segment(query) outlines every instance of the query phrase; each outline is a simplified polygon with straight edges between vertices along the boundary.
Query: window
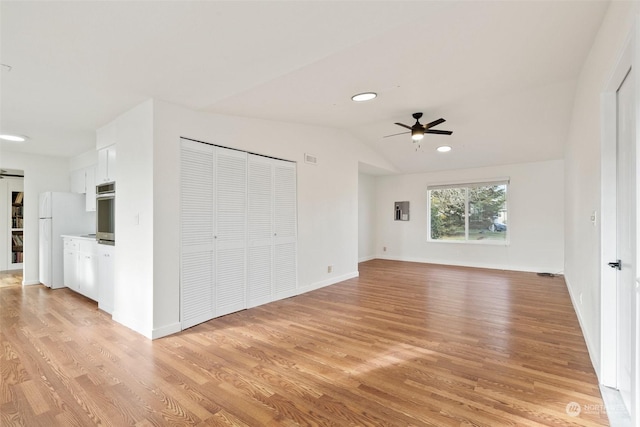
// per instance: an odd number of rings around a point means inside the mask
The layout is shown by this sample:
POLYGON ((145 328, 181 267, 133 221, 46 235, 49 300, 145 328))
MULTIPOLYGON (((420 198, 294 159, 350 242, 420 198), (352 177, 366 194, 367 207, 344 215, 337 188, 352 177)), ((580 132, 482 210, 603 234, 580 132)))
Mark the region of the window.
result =
POLYGON ((493 243, 508 243, 507 198, 508 181, 502 181, 449 185, 428 186, 428 192, 430 241, 447 241, 493 243))

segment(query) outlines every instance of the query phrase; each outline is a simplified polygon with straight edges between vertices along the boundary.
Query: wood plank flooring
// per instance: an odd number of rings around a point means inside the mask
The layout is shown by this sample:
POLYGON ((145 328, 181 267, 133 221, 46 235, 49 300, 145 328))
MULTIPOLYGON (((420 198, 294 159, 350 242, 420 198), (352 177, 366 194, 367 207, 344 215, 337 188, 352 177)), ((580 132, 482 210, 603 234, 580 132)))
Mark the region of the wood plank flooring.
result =
POLYGON ((293 426, 459 426, 464 425, 508 426, 608 425, 595 374, 562 277, 545 278, 533 274, 378 260, 360 264, 360 277, 289 299, 218 318, 172 336, 152 342, 114 322, 92 302, 66 289, 50 290, 41 286, 0 288, 0 426, 174 425, 293 426), (581 413, 570 417, 566 407, 574 401, 581 413))
POLYGON ((17 286, 21 286, 22 282, 22 270, 12 270, 10 271, 4 271, 0 272, 0 288, 2 287, 17 286))

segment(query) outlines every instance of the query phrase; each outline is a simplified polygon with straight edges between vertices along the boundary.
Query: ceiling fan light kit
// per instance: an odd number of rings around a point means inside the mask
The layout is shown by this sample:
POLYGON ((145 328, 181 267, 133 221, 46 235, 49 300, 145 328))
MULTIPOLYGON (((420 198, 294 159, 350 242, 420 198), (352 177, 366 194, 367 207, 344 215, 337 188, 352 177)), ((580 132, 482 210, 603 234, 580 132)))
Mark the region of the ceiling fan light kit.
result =
POLYGON ((408 132, 404 132, 385 136, 385 138, 387 137, 410 133, 413 141, 417 142, 421 141, 426 133, 433 134, 446 135, 450 135, 454 132, 450 131, 430 129, 446 121, 445 119, 441 118, 433 121, 424 125, 422 125, 419 121, 423 114, 422 112, 417 112, 412 115, 416 122, 413 126, 409 126, 405 124, 395 122, 395 124, 409 130, 408 132))

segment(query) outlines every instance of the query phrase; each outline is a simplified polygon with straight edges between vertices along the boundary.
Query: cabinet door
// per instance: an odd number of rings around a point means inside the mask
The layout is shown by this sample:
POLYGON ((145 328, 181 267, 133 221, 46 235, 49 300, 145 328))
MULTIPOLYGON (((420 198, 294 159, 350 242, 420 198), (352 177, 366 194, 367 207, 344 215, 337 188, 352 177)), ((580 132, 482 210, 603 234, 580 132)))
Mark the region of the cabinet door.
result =
POLYGON ((65 238, 63 245, 63 277, 64 285, 78 293, 78 281, 77 276, 78 256, 77 245, 75 241, 65 238))
POLYGON ((70 188, 71 192, 76 193, 82 194, 86 193, 85 169, 79 169, 71 172, 70 177, 70 188))
POLYGON ((250 154, 248 158, 248 199, 247 222, 248 241, 247 256, 247 302, 248 308, 273 301, 272 276, 273 250, 273 186, 272 159, 250 154))
POLYGON ((98 165, 96 183, 100 183, 113 182, 116 180, 116 149, 115 145, 109 147, 103 148, 98 151, 98 165))
POLYGON ((99 308, 110 314, 112 314, 114 307, 115 286, 114 273, 114 262, 115 250, 114 246, 104 245, 98 245, 98 298, 99 308))
POLYGON ((108 182, 108 148, 103 148, 98 151, 98 163, 96 181, 97 184, 108 182))
POLYGON ((216 148, 215 181, 215 256, 216 274, 215 285, 216 315, 220 316, 246 308, 246 240, 247 164, 247 152, 220 148, 216 148))
POLYGON ((85 208, 87 212, 96 212, 96 166, 90 166, 85 171, 86 193, 85 204, 85 208))
POLYGON ((286 298, 297 294, 297 222, 296 169, 295 163, 278 160, 274 160, 273 178, 274 182, 274 284, 276 299, 286 298))
POLYGON ((116 182, 116 146, 114 145, 107 148, 107 166, 108 178, 107 176, 108 182, 116 182))
POLYGON ((78 275, 78 292, 91 299, 97 301, 98 299, 98 286, 96 274, 97 270, 97 260, 95 254, 86 252, 79 252, 78 261, 78 270, 77 268, 78 275))
POLYGON ((182 330, 215 317, 214 288, 215 283, 214 256, 214 175, 214 147, 191 141, 182 140, 181 145, 181 160, 180 231, 181 252, 180 256, 181 322, 182 330))

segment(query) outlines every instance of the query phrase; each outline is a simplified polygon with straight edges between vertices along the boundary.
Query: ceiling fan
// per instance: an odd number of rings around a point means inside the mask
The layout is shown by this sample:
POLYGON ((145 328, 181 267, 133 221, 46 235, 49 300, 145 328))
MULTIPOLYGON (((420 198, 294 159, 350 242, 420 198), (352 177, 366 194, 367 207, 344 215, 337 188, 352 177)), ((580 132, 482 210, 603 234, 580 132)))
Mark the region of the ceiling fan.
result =
POLYGON ((394 123, 397 125, 406 128, 410 130, 410 132, 404 132, 385 136, 384 138, 398 135, 410 133, 413 141, 419 141, 423 138, 425 133, 434 134, 447 135, 451 135, 453 131, 438 130, 430 129, 433 127, 445 122, 445 119, 441 118, 426 124, 422 124, 418 121, 424 114, 420 112, 417 112, 412 115, 416 122, 413 126, 409 126, 401 123, 394 123))

